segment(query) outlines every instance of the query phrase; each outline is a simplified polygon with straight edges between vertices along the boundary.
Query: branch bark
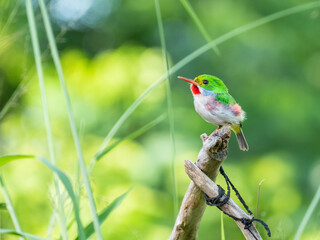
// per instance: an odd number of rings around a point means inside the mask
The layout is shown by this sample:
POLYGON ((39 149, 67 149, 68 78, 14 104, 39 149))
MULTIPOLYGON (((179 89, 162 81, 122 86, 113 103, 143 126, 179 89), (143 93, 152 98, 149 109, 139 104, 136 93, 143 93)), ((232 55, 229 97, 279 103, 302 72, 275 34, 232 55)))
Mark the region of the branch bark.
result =
MULTIPOLYGON (((196 239, 200 222, 207 205, 203 196, 203 191, 210 197, 218 197, 218 187, 215 183, 219 170, 220 166, 227 156, 228 152, 228 144, 231 132, 228 128, 223 128, 215 131, 208 137, 205 134, 201 135, 203 146, 199 152, 196 164, 193 164, 190 160, 186 160, 185 165, 187 174, 192 180, 184 197, 172 232, 168 240, 192 240, 196 239)), ((220 208, 227 213, 239 218, 245 217, 250 218, 230 197, 228 202, 220 208)), ((250 226, 250 231, 254 234, 256 238, 247 230, 241 222, 235 221, 245 237, 250 240, 253 239, 262 239, 254 225, 250 226)))

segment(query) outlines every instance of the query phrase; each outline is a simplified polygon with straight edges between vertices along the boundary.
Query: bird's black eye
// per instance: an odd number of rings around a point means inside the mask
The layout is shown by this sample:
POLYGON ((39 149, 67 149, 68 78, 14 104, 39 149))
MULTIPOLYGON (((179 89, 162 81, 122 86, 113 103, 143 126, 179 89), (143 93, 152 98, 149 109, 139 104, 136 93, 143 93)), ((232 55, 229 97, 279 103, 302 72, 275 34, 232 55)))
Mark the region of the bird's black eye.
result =
POLYGON ((203 84, 207 85, 208 84, 208 80, 203 80, 203 84))

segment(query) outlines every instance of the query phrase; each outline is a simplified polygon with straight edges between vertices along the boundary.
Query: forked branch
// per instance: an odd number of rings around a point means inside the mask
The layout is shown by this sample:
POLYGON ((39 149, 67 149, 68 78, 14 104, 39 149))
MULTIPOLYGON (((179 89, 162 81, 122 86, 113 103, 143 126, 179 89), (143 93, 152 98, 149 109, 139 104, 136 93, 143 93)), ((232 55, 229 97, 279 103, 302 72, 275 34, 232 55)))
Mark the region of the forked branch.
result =
MULTIPOLYGON (((218 174, 220 166, 227 156, 228 152, 228 144, 231 132, 227 127, 214 131, 208 138, 204 133, 201 137, 203 141, 203 146, 200 151, 195 165, 190 160, 186 160, 185 163, 186 172, 192 181, 191 182, 182 202, 182 204, 169 240, 192 240, 196 239, 201 219, 206 208, 206 202, 202 192, 207 194, 211 198, 218 197, 218 186, 214 183, 218 174)), ((220 207, 224 212, 236 217, 237 218, 245 218, 249 219, 252 217, 249 216, 230 198, 227 203, 220 207)), ((251 225, 249 230, 245 229, 245 225, 239 221, 235 221, 245 237, 247 239, 251 240, 262 239, 259 233, 253 224, 251 225)))

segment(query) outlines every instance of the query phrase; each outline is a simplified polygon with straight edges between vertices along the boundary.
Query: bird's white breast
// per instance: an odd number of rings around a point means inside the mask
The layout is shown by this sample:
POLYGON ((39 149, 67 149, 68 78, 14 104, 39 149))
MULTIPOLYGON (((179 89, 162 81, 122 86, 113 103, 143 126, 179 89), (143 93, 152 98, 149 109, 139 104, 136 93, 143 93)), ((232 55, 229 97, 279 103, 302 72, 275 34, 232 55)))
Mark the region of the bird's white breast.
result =
POLYGON ((240 114, 236 115, 233 109, 230 105, 226 105, 214 100, 216 96, 212 95, 208 95, 198 94, 199 95, 194 95, 194 103, 195 109, 202 118, 206 121, 216 125, 223 125, 236 123, 238 124, 243 121, 245 117, 245 113, 240 109, 240 114))

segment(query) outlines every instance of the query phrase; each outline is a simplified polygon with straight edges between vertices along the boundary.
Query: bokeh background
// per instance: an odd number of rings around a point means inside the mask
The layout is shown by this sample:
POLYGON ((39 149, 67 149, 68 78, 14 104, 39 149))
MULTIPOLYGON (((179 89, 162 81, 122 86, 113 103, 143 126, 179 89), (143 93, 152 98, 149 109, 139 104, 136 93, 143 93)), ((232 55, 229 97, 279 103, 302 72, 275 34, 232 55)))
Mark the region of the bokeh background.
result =
MULTIPOLYGON (((243 129, 250 147, 249 153, 240 151, 233 135, 230 142, 229 156, 223 166, 253 211, 256 209, 258 186, 262 179, 258 216, 268 223, 272 231, 272 239, 292 239, 320 183, 320 109, 320 8, 315 8, 274 21, 235 37, 218 46, 220 56, 211 49, 188 64, 170 77, 174 125, 174 145, 171 140, 168 116, 156 126, 134 139, 124 141, 102 158, 95 166, 90 175, 94 196, 99 211, 132 186, 131 191, 120 206, 114 211, 102 226, 104 239, 167 239, 171 232, 175 219, 173 189, 172 164, 174 159, 177 193, 179 206, 190 181, 184 171, 183 160, 188 159, 195 161, 202 144, 199 136, 203 133, 211 133, 216 127, 203 121, 194 110, 189 85, 175 77, 179 75, 192 78, 204 73, 215 75, 223 79, 230 92, 248 114, 243 129)), ((84 0, 80 1, 64 0, 52 0, 47 2, 73 107, 85 157, 88 164, 109 131, 123 113, 149 86, 166 73, 165 64, 162 55, 154 1, 142 0, 84 0)), ((12 94, 17 95, 0 121, 0 154, 30 154, 48 157, 48 153, 40 93, 33 55, 24 1, 0 1, 0 107, 2 111, 12 94)), ((36 160, 21 160, 3 166, 0 170, 12 199, 18 217, 24 231, 46 237, 52 210, 53 178, 52 173, 36 160)), ((212 39, 267 15, 308 2, 300 0, 266 1, 200 0, 190 2, 212 39)), ((55 147, 59 165, 74 181, 78 173, 77 161, 62 94, 56 72, 51 57, 41 15, 36 0, 34 2, 42 55, 55 147)), ((171 66, 207 42, 180 1, 160 0, 167 50, 171 66)), ((112 141, 123 138, 158 117, 168 113, 166 86, 164 82, 148 96, 121 127, 112 141)), ((215 208, 207 208, 199 230, 199 240, 220 239, 220 211, 215 208)), ((320 206, 316 206, 301 239, 320 239, 320 206)), ((226 239, 243 239, 242 234, 231 219, 224 217, 226 239)), ((81 208, 82 220, 85 224, 92 221, 83 189, 81 208)), ((0 228, 13 228, 8 211, 0 209, 0 228)), ((258 225, 261 235, 267 238, 263 228, 258 225)), ((75 229, 70 229, 70 237, 75 236, 75 229)), ((218 183, 224 186, 223 179, 219 176, 218 183)), ((4 235, 0 239, 16 239, 4 235)), ((54 238, 59 236, 56 227, 54 238)), ((0 193, 0 203, 5 201, 0 193)))

